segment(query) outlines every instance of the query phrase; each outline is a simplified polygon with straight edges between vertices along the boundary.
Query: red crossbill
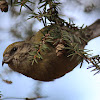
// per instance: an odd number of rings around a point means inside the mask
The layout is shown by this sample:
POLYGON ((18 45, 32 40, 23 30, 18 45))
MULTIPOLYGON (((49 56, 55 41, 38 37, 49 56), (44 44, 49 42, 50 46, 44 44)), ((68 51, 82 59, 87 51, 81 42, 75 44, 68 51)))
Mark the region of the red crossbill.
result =
MULTIPOLYGON (((73 57, 69 56, 68 58, 68 50, 65 50, 65 52, 60 52, 60 56, 59 53, 57 56, 57 52, 59 52, 61 48, 57 50, 57 48, 56 48, 58 45, 55 47, 55 46, 48 43, 45 44, 51 49, 49 50, 45 50, 44 52, 40 50, 39 52, 41 55, 43 59, 39 59, 38 57, 38 63, 34 62, 32 65, 32 61, 33 60, 29 60, 30 56, 30 52, 36 51, 36 48, 34 48, 34 45, 40 43, 41 41, 43 42, 42 38, 44 35, 43 31, 44 33, 45 31, 43 30, 47 30, 48 27, 47 27, 37 32, 37 34, 29 39, 24 41, 16 42, 12 44, 7 47, 3 54, 3 64, 6 63, 7 63, 9 67, 15 71, 16 71, 23 74, 36 80, 45 81, 51 81, 57 78, 61 77, 67 73, 71 71, 78 65, 81 60, 76 58, 80 58, 77 55, 72 58, 74 59, 70 59, 73 57)), ((51 33, 56 32, 58 34, 59 32, 54 31, 55 27, 51 26, 49 27, 51 33), (53 28, 54 28, 54 30, 52 31, 51 31, 50 27, 53 28)), ((80 47, 82 50, 85 46, 86 45, 84 41, 83 44, 82 43, 80 47)), ((62 28, 64 33, 65 28, 66 27, 62 28)), ((33 56, 31 56, 31 59, 32 59, 33 56)), ((63 47, 62 45, 61 47, 63 47)))

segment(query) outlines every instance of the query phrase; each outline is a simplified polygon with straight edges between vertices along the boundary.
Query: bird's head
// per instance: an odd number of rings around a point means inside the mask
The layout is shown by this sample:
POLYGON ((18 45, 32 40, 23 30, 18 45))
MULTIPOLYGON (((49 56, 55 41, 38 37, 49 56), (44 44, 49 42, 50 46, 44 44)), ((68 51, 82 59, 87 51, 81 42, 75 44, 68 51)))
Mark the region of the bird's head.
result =
POLYGON ((25 42, 21 41, 20 42, 16 42, 9 45, 5 50, 3 54, 3 58, 2 65, 2 67, 4 63, 5 63, 9 64, 12 60, 14 57, 15 56, 16 56, 20 53, 18 52, 22 53, 21 52, 25 53, 28 48, 26 48, 28 47, 28 43, 27 42, 27 47, 26 47, 25 42))

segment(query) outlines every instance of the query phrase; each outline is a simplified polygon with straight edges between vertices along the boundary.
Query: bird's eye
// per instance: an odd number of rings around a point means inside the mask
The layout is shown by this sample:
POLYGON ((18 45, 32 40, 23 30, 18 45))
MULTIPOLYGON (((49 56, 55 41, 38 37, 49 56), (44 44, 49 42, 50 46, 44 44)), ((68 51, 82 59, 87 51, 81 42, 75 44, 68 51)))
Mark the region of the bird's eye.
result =
POLYGON ((12 51, 16 51, 17 49, 15 46, 12 50, 12 51))
POLYGON ((10 54, 10 55, 14 54, 17 49, 17 47, 15 47, 11 49, 10 54))

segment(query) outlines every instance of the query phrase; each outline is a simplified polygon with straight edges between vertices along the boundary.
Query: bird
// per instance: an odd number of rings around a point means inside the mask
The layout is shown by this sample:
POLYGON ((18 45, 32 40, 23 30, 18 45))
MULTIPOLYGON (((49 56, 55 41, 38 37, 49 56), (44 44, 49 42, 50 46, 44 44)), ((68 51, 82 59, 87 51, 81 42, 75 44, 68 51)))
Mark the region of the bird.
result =
MULTIPOLYGON (((62 42, 60 42, 55 46, 51 44, 53 43, 48 43, 44 41, 47 38, 46 35, 43 41, 44 33, 47 32, 45 35, 52 33, 51 35, 53 34, 56 35, 60 32, 57 31, 56 33, 55 30, 55 29, 60 28, 55 25, 49 25, 51 26, 46 26, 46 27, 39 31, 33 36, 31 38, 24 41, 21 41, 10 44, 5 50, 3 54, 3 58, 2 65, 5 63, 14 71, 18 72, 26 76, 36 80, 48 82, 48 81, 52 81, 59 78, 63 76, 67 73, 71 72, 81 61, 81 57, 79 55, 75 55, 73 58, 70 56, 66 56, 70 54, 69 50, 65 50, 65 51, 60 48, 59 47, 60 46, 62 47, 67 45, 63 45, 62 42), (51 50, 47 49, 45 51, 41 50, 38 52, 37 48, 35 48, 36 44, 41 44, 39 43, 46 44, 50 49, 51 50), (39 54, 41 54, 42 58, 40 57, 37 58, 37 62, 32 63, 32 59, 35 57, 29 54, 35 51, 39 54), (58 46, 58 51, 57 52, 57 48, 58 46), (50 29, 54 28, 53 29, 53 30, 50 29)), ((82 42, 82 44, 79 44, 80 48, 83 50, 86 44, 85 42, 82 42)), ((62 26, 62 28, 58 30, 64 32, 65 27, 62 26)), ((90 28, 94 25, 95 27, 95 22, 90 28)), ((93 29, 92 27, 91 31, 93 29)), ((92 38, 88 39, 91 40, 91 39, 92 38)), ((93 38, 92 35, 91 37, 93 38)))

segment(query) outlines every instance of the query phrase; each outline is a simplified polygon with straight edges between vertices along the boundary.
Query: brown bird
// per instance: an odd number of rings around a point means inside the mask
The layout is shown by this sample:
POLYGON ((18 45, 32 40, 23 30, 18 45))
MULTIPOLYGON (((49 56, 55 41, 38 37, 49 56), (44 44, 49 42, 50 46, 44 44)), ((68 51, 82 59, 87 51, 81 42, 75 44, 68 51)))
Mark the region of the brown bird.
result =
MULTIPOLYGON (((66 74, 67 73, 73 70, 79 63, 81 61, 79 56, 76 56, 71 59, 73 57, 69 57, 66 55, 70 54, 68 52, 68 50, 63 51, 63 48, 58 48, 57 49, 57 45, 59 47, 62 42, 60 42, 54 46, 53 43, 45 43, 47 33, 49 35, 53 35, 50 33, 54 33, 54 31, 56 36, 59 32, 63 32, 65 31, 65 27, 62 26, 59 30, 59 31, 55 32, 55 29, 59 28, 58 27, 51 25, 51 26, 45 27, 45 28, 41 30, 34 36, 29 39, 30 40, 16 42, 12 44, 7 47, 3 54, 3 59, 2 66, 5 63, 13 70, 23 74, 24 75, 32 78, 36 80, 45 81, 51 81, 57 78, 59 78, 66 74), (46 44, 50 49, 51 50, 46 49, 45 51, 42 50, 38 51, 35 47, 35 45, 41 43, 39 42, 46 44), (39 63, 34 62, 32 65, 32 59, 36 56, 32 56, 29 54, 35 51, 37 51, 37 53, 41 54, 42 58, 37 58, 37 62, 39 63), (47 32, 44 39, 43 38, 45 32, 47 32), (53 30, 50 29, 54 28, 53 29, 53 30), (49 27, 49 31, 48 28, 48 27, 49 27), (58 51, 56 50, 58 49, 58 51), (57 54, 58 53, 58 56, 57 54)), ((82 50, 85 46, 85 42, 82 42, 82 44, 79 44, 79 46, 82 50)), ((93 35, 90 36, 93 38, 89 38, 89 40, 90 40, 95 37, 92 37, 93 35)), ((95 23, 90 27, 88 27, 92 30, 91 28, 95 23)), ((66 47, 66 45, 61 45, 64 46, 66 47)))

